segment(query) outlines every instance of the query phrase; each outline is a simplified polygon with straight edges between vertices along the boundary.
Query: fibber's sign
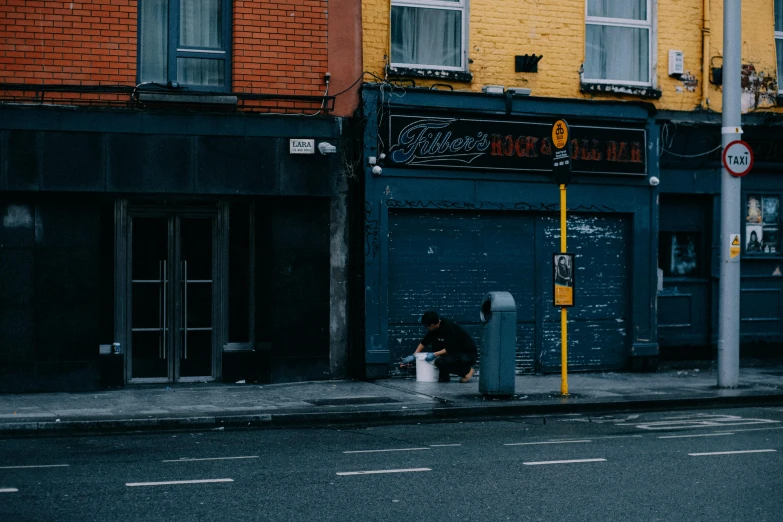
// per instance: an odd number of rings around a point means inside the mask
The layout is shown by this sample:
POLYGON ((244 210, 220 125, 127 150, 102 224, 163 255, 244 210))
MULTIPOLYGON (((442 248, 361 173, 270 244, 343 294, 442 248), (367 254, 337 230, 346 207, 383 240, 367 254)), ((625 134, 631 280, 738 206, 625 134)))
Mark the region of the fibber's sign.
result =
MULTIPOLYGON (((521 122, 397 115, 389 115, 389 148, 387 156, 395 167, 440 167, 479 170, 541 171, 551 173, 553 148, 551 137, 552 123, 521 122)), ((646 133, 644 129, 570 125, 570 150, 573 173, 646 175, 646 133)))

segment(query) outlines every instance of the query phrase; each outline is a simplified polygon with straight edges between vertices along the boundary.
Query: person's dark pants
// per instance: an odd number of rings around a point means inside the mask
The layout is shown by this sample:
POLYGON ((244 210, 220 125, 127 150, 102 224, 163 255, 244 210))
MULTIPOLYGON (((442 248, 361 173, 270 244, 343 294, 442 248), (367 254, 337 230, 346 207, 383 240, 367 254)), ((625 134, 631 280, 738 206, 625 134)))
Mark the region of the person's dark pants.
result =
POLYGON ((468 374, 472 366, 477 360, 467 355, 460 354, 455 356, 447 355, 442 356, 435 359, 434 364, 440 371, 439 382, 449 382, 451 373, 463 377, 468 374))

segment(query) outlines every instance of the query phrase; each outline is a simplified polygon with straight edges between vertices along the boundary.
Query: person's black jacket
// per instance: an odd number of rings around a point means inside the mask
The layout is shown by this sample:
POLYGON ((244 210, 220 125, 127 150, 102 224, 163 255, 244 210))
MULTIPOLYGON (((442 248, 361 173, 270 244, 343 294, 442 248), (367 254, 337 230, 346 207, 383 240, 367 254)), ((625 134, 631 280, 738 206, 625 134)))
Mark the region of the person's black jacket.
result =
POLYGON ((432 345, 432 351, 435 352, 445 349, 449 355, 457 357, 461 355, 474 360, 477 356, 477 348, 475 342, 463 328, 449 319, 441 318, 440 325, 438 329, 427 333, 420 343, 426 346, 432 345))

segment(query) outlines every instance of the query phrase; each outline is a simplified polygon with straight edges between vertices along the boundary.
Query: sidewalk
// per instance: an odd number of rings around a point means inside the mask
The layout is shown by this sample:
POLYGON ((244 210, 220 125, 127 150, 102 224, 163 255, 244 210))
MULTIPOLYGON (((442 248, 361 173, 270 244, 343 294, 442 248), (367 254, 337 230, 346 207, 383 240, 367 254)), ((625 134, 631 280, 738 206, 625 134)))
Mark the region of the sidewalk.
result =
POLYGON ((192 384, 130 386, 120 389, 72 393, 0 394, 0 437, 101 432, 295 426, 352 423, 400 422, 489 418, 498 415, 532 415, 582 413, 616 410, 647 410, 673 408, 693 408, 772 403, 783 404, 783 360, 742 365, 738 388, 718 389, 715 364, 711 361, 670 363, 654 373, 603 372, 599 373, 573 373, 568 376, 569 397, 560 395, 560 374, 516 376, 516 396, 506 400, 484 398, 479 392, 479 377, 461 385, 455 377, 447 384, 416 382, 414 378, 400 378, 371 381, 323 381, 267 385, 206 383, 192 384))

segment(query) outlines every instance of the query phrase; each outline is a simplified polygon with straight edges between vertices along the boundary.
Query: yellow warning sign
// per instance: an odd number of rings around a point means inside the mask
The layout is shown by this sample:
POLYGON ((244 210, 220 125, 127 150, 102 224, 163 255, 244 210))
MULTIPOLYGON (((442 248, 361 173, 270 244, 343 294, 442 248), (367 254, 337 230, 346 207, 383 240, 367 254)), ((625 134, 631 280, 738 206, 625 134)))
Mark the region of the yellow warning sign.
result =
POLYGON ((556 149, 565 149, 568 142, 568 138, 569 132, 567 123, 562 119, 556 121, 552 129, 552 142, 556 149))
POLYGON ((736 257, 740 254, 741 249, 740 238, 740 234, 730 234, 730 258, 732 259, 736 257))

